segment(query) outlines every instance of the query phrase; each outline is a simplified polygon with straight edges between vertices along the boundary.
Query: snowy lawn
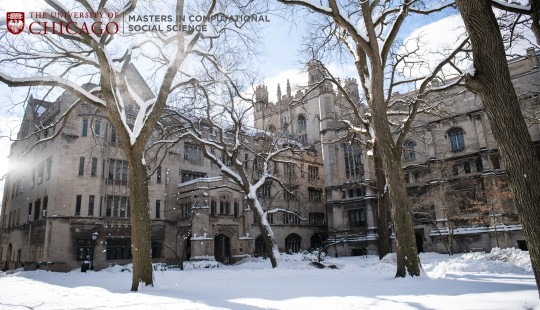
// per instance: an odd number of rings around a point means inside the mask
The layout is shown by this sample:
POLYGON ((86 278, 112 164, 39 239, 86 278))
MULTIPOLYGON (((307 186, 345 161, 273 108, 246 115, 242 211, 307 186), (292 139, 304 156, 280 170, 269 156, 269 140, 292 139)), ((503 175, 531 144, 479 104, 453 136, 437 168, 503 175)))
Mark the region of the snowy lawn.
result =
POLYGON ((67 273, 55 273, 43 271, 15 271, 0 274, 0 309, 226 309, 439 309, 529 309, 540 310, 540 305, 528 254, 517 250, 495 250, 490 254, 476 253, 451 256, 431 253, 421 253, 421 258, 425 274, 418 278, 394 279, 395 265, 391 256, 381 261, 376 257, 325 258, 324 265, 336 265, 339 269, 318 269, 309 265, 310 255, 284 255, 286 262, 282 268, 272 269, 269 261, 251 258, 239 265, 208 268, 195 268, 197 264, 188 263, 186 271, 170 270, 155 272, 155 287, 143 289, 137 293, 129 293, 131 273, 118 266, 97 272, 82 273, 78 270, 67 273))

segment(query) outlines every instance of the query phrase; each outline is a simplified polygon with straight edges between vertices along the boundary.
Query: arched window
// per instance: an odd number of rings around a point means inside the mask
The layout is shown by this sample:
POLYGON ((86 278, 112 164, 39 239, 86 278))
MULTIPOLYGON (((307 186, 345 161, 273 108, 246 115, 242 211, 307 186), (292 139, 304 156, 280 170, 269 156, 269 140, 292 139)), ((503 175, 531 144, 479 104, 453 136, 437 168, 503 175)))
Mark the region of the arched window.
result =
POLYGON ((311 248, 313 249, 317 249, 323 246, 325 239, 326 241, 326 236, 324 233, 316 232, 311 238, 311 248))
POLYGON ((285 241, 286 251, 286 252, 295 253, 299 252, 301 247, 301 237, 298 235, 293 233, 286 237, 285 241))
POLYGON ((299 131, 306 130, 307 126, 306 123, 306 119, 304 115, 299 115, 298 118, 298 127, 299 131))
POLYGON ((259 256, 266 256, 267 254, 267 249, 266 244, 261 234, 255 240, 255 249, 254 254, 256 257, 259 256))
POLYGON ((239 213, 239 206, 238 202, 235 201, 234 204, 234 209, 233 214, 234 212, 234 217, 238 217, 239 213))
POLYGON ((410 160, 415 159, 415 151, 414 149, 415 145, 414 141, 410 140, 406 140, 403 145, 403 149, 404 157, 405 160, 410 160))
POLYGON ((272 133, 275 133, 276 131, 276 127, 273 125, 269 125, 268 127, 268 131, 272 133))
POLYGON ((230 204, 229 197, 225 196, 227 195, 222 195, 220 201, 220 214, 230 214, 230 204))
POLYGON ((451 145, 452 150, 456 150, 465 148, 463 133, 463 129, 458 128, 449 132, 449 134, 451 145))

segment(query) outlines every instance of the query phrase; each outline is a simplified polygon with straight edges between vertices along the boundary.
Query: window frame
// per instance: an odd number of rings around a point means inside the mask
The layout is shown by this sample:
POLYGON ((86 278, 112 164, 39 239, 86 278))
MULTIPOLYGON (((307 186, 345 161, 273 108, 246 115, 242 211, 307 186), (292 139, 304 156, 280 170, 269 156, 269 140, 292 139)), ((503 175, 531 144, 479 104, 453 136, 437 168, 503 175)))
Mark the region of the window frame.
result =
POLYGON ((92 255, 92 238, 88 239, 88 238, 84 239, 80 238, 82 239, 77 239, 75 242, 75 251, 76 261, 88 261, 91 259, 92 255))
POLYGON ((82 132, 81 135, 82 137, 86 137, 88 134, 88 120, 87 118, 83 118, 82 132))
POLYGON ((448 133, 448 136, 450 140, 450 144, 452 151, 456 151, 465 149, 464 134, 464 132, 462 128, 453 128, 455 129, 451 129, 448 133))
POLYGON ((362 155, 363 155, 361 146, 358 142, 353 144, 355 145, 343 144, 344 160, 345 175, 348 180, 352 178, 357 179, 362 179, 364 176, 364 166, 362 160, 362 155))
POLYGON ((89 195, 88 206, 88 216, 92 216, 94 215, 95 199, 95 195, 89 195))
POLYGON ((302 238, 298 235, 294 233, 290 233, 285 239, 285 248, 286 252, 297 253, 301 251, 301 244, 302 238))
POLYGON ((408 139, 410 140, 405 140, 403 144, 403 149, 404 159, 407 160, 412 160, 416 159, 415 149, 416 143, 412 140, 408 139))
POLYGON ((84 171, 85 157, 80 157, 79 159, 79 163, 78 176, 82 176, 84 175, 84 171))
POLYGON ((92 157, 91 170, 91 176, 96 176, 97 174, 97 167, 98 161, 97 157, 92 157))
POLYGON ((365 206, 360 208, 352 209, 353 210, 348 210, 348 212, 349 224, 351 228, 363 228, 367 227, 367 221, 366 210, 365 206))
POLYGON ((131 238, 127 237, 123 237, 119 238, 106 238, 106 261, 115 260, 132 260, 131 243, 131 238))
MULTIPOLYGON (((75 215, 79 215, 81 214, 82 200, 82 195, 76 195, 75 211, 75 215)), ((36 203, 37 205, 37 200, 36 203)))

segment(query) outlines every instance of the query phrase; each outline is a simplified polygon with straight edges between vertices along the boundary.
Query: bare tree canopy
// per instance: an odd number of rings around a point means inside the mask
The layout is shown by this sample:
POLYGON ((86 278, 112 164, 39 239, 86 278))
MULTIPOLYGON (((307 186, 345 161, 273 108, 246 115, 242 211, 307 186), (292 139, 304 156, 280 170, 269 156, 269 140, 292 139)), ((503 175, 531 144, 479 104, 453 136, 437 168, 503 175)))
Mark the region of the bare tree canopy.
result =
MULTIPOLYGON (((148 140, 156 128, 171 95, 183 92, 186 87, 197 85, 207 86, 204 75, 220 74, 232 77, 239 69, 239 63, 226 55, 242 55, 246 61, 255 51, 246 44, 246 31, 254 31, 254 26, 229 17, 236 14, 251 14, 257 9, 249 2, 223 1, 213 0, 201 2, 169 1, 150 2, 126 1, 71 1, 64 3, 52 0, 46 0, 47 13, 33 18, 36 23, 15 37, 4 30, 1 38, 0 59, 3 65, 0 74, 0 81, 11 87, 33 87, 44 100, 52 88, 58 88, 74 94, 78 99, 62 116, 20 138, 24 140, 38 136, 40 132, 57 127, 50 137, 39 140, 35 145, 45 142, 60 135, 63 124, 74 106, 82 102, 88 104, 107 117, 115 128, 131 172, 130 193, 132 211, 131 222, 134 271, 131 290, 138 291, 139 284, 152 285, 153 281, 150 257, 150 223, 148 209, 147 167, 144 154, 148 140), (143 15, 159 11, 174 16, 197 15, 203 18, 186 31, 123 32, 118 29, 120 24, 129 24, 128 14, 143 15), (145 75, 150 83, 150 92, 132 78, 134 61, 149 68, 145 75), (74 18, 68 12, 83 12, 84 18, 74 18)), ((178 18, 172 22, 180 30, 188 23, 178 18)), ((21 156, 22 161, 30 150, 21 156)), ((258 37, 253 35, 250 42, 258 37)))
MULTIPOLYGON (((454 2, 448 1, 437 6, 429 7, 418 1, 365 1, 361 2, 347 1, 341 2, 330 0, 323 5, 301 0, 277 0, 283 4, 305 8, 322 16, 317 32, 318 37, 312 49, 318 55, 334 48, 342 48, 352 55, 360 79, 365 101, 369 109, 367 117, 358 114, 355 110, 359 103, 349 101, 356 124, 348 123, 349 130, 359 135, 364 135, 378 147, 374 156, 380 156, 386 182, 383 192, 387 195, 392 207, 392 215, 396 236, 396 246, 398 250, 398 264, 396 277, 415 276, 420 275, 420 265, 415 244, 409 198, 405 187, 403 169, 401 163, 401 152, 404 139, 418 111, 423 98, 427 93, 439 90, 430 83, 441 71, 443 66, 450 64, 455 56, 466 44, 466 40, 462 41, 457 47, 426 76, 397 80, 393 66, 406 59, 407 54, 392 62, 393 48, 397 43, 396 39, 406 17, 412 14, 431 14, 454 6, 454 2), (394 100, 392 90, 400 84, 422 82, 414 99, 399 102, 394 100), (392 108, 396 102, 403 105, 406 111, 399 124, 392 123, 389 119, 392 108), (396 143, 393 138, 392 128, 395 124, 400 133, 396 143), (389 76, 390 86, 386 83, 389 76)), ((457 74, 457 84, 463 79, 464 75, 457 74)))

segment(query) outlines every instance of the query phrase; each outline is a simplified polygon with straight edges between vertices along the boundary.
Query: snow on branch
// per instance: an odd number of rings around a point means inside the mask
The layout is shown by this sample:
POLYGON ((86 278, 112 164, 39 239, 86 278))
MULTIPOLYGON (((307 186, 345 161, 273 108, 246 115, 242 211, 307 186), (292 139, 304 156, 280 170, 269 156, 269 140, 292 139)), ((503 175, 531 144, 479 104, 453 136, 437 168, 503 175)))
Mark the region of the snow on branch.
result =
MULTIPOLYGON (((418 111, 420 104, 425 96, 432 92, 439 91, 438 87, 432 87, 427 91, 425 90, 430 82, 436 77, 438 73, 442 70, 445 65, 449 64, 454 57, 463 50, 463 49, 469 41, 469 38, 467 37, 445 58, 439 62, 439 63, 431 73, 425 77, 418 90, 418 94, 413 102, 412 101, 411 110, 409 116, 403 121, 403 125, 401 126, 399 135, 396 144, 399 153, 400 151, 401 153, 403 144, 405 137, 411 126, 418 111)), ((463 74, 453 82, 443 86, 442 87, 446 88, 457 85, 462 79, 464 76, 463 74)))
POLYGON ((500 0, 491 0, 491 5, 499 9, 519 14, 526 14, 528 15, 532 13, 532 7, 529 5, 522 5, 518 4, 510 3, 500 0))
POLYGON ((307 221, 307 218, 304 218, 302 217, 298 214, 296 212, 285 209, 279 208, 273 208, 275 209, 267 210, 265 213, 265 215, 271 214, 275 214, 280 212, 290 214, 295 216, 301 220, 303 221, 307 221))
POLYGON ((56 76, 44 77, 18 78, 11 77, 3 73, 0 73, 0 81, 6 84, 11 87, 24 86, 54 86, 59 87, 68 91, 79 97, 81 99, 97 107, 102 108, 106 107, 106 102, 100 98, 87 91, 83 88, 67 79, 56 76))

